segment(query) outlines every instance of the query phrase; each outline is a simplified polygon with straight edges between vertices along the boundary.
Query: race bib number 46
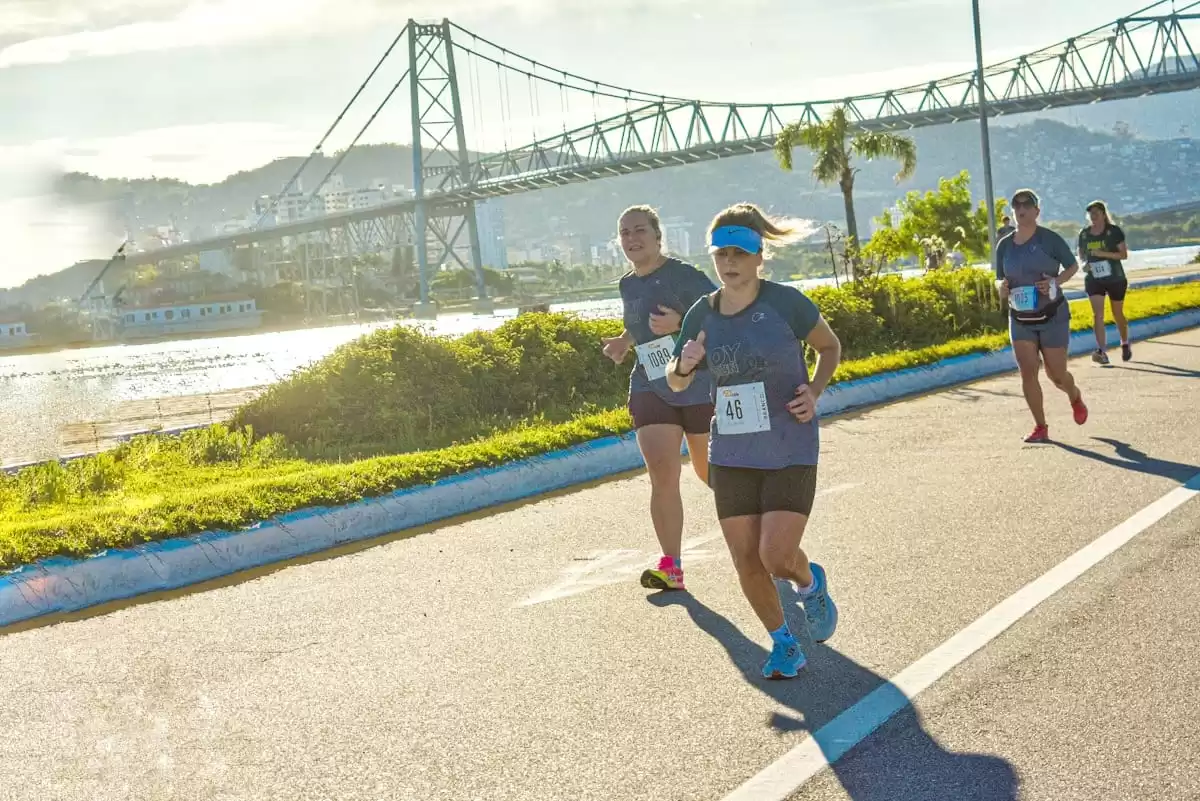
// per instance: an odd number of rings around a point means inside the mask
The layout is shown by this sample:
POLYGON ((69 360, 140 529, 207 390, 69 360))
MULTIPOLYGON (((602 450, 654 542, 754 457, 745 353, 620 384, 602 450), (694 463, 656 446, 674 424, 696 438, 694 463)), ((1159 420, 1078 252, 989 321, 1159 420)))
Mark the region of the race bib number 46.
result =
POLYGON ((764 382, 753 383, 722 387, 717 390, 716 416, 718 433, 722 435, 735 435, 769 431, 771 427, 764 382))
POLYGON ((638 358, 650 380, 665 379, 667 366, 672 357, 675 345, 675 340, 670 334, 637 346, 636 350, 638 358))
POLYGON ((1009 301, 1012 308, 1018 311, 1034 311, 1037 307, 1037 292, 1036 287, 1032 286, 1014 287, 1010 292, 1009 301))

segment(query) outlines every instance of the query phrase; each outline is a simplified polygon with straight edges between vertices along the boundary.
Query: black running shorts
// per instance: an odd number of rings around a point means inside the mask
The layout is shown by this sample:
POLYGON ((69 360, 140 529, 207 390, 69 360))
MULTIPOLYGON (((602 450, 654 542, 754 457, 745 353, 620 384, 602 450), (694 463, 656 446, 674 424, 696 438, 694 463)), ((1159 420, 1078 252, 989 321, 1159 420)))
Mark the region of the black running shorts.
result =
POLYGON ((682 406, 672 406, 652 391, 631 393, 628 402, 628 407, 636 430, 654 424, 669 424, 681 427, 686 434, 709 434, 715 407, 710 403, 682 406))
POLYGON ((816 493, 817 465, 797 465, 775 470, 769 470, 709 465, 709 484, 713 491, 719 519, 741 516, 759 515, 775 511, 796 512, 807 516, 811 513, 816 493))
POLYGON ((1128 280, 1123 278, 1119 279, 1108 278, 1098 279, 1086 275, 1085 280, 1085 291, 1088 296, 1108 296, 1112 301, 1121 302, 1125 299, 1128 287, 1128 280))

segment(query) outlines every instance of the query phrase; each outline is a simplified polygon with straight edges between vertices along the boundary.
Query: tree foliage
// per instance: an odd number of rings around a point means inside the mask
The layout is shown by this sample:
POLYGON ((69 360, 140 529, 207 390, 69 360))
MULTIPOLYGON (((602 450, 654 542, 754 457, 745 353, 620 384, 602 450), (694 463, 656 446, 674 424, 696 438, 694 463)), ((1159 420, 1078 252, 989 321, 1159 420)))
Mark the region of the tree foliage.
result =
MULTIPOLYGON (((864 253, 892 262, 906 256, 913 256, 926 261, 928 267, 940 267, 950 252, 958 251, 969 259, 982 260, 990 256, 990 237, 986 204, 984 200, 973 206, 969 187, 971 175, 964 169, 955 178, 941 178, 937 190, 923 192, 912 191, 899 201, 899 219, 894 221, 889 210, 876 218, 879 228, 864 249, 864 253)), ((1000 218, 1006 205, 1005 199, 996 199, 996 217, 1000 218)))
POLYGON ((855 176, 860 170, 852 165, 855 158, 871 161, 883 158, 888 158, 899 162, 901 166, 895 177, 897 182, 907 179, 915 172, 917 162, 916 147, 912 138, 889 132, 862 131, 850 136, 851 125, 842 106, 834 109, 827 120, 815 123, 793 122, 784 127, 777 136, 774 148, 775 155, 782 168, 789 171, 793 168, 792 149, 797 146, 803 146, 812 151, 814 158, 812 173, 818 182, 826 185, 837 183, 842 191, 845 207, 848 238, 854 243, 859 242, 856 217, 853 205, 853 189, 855 176))

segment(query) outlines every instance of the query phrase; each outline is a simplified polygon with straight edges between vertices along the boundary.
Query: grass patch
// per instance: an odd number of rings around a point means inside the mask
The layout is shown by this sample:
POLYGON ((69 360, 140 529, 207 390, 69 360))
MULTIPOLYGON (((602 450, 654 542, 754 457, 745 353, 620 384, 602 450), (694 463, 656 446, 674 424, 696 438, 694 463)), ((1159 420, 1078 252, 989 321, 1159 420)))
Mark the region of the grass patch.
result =
POLYGON ((112 451, 63 465, 56 462, 28 468, 0 480, 0 570, 57 555, 80 557, 101 551, 217 529, 233 529, 303 508, 344 504, 469 471, 526 458, 630 430, 632 423, 626 410, 622 409, 588 414, 562 424, 530 423, 494 436, 440 450, 372 458, 348 463, 315 463, 294 457, 276 437, 253 440, 250 430, 231 430, 221 424, 172 437, 142 436, 112 451), (206 462, 204 450, 215 443, 222 452, 216 461, 206 462), (105 476, 103 490, 88 479, 97 473, 105 476))
MULTIPOLYGON (((864 358, 848 360, 839 365, 831 383, 863 378, 873 375, 932 364, 945 359, 976 353, 985 353, 1009 346, 1009 337, 1006 329, 1003 333, 993 333, 955 339, 945 343, 922 348, 883 353, 864 358)), ((1200 281, 1175 285, 1166 285, 1134 290, 1127 296, 1124 307, 1127 319, 1131 321, 1160 316, 1187 309, 1200 308, 1200 281)), ((1093 316, 1088 298, 1070 301, 1072 331, 1092 330, 1093 316)), ((1104 319, 1108 325, 1114 323, 1110 307, 1106 302, 1104 319)))
MULTIPOLYGON (((260 434, 251 426, 214 426, 169 437, 143 435, 111 451, 62 465, 52 462, 0 477, 0 569, 10 569, 52 556, 83 557, 100 551, 218 529, 234 529, 302 508, 343 504, 480 468, 494 466, 630 430, 633 424, 624 408, 600 410, 584 407, 564 422, 542 413, 499 432, 442 448, 338 462, 303 459, 300 449, 279 433, 260 434)), ((869 356, 843 362, 834 378, 834 383, 936 362, 945 358, 1000 349, 1008 344, 1005 332, 956 339, 943 344, 869 356)), ((1125 308, 1130 321, 1200 307, 1200 282, 1138 290, 1129 295, 1125 308)), ((1073 330, 1089 330, 1093 320, 1086 300, 1072 301, 1073 330)), ((564 359, 552 343, 542 343, 547 358, 564 359)), ((563 362, 560 370, 576 369, 563 362)))

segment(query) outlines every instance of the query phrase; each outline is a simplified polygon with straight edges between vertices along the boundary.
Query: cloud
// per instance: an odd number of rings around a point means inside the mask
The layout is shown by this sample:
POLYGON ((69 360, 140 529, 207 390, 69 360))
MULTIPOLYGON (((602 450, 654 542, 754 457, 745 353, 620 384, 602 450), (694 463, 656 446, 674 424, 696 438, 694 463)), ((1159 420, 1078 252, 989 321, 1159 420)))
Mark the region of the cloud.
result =
MULTIPOLYGON (((0 146, 0 241, 5 242, 5 261, 0 267, 0 288, 17 285, 39 274, 53 272, 82 259, 106 257, 120 242, 124 232, 112 204, 76 204, 56 193, 54 183, 67 170, 84 171, 101 177, 167 175, 198 183, 218 181, 235 171, 257 167, 285 154, 306 155, 317 134, 258 122, 173 127, 141 131, 133 135, 77 140, 58 139, 17 146, 0 146)), ((246 210, 230 209, 230 218, 246 210)))
POLYGON ((55 36, 141 21, 172 18, 194 0, 89 0, 85 3, 68 0, 5 0, 0 5, 0 45, 18 43, 44 37, 55 36))
MULTIPOLYGON (((328 35, 335 31, 368 30, 382 24, 398 30, 410 17, 422 21, 435 21, 446 17, 463 22, 485 16, 530 23, 548 16, 579 19, 580 15, 618 18, 643 12, 643 0, 614 0, 600 9, 590 0, 410 0, 401 6, 392 0, 353 0, 353 14, 346 0, 98 0, 85 10, 81 4, 55 0, 17 0, 15 7, 6 5, 12 0, 0 0, 0 43, 0 67, 58 63, 72 59, 204 46, 208 47, 317 33, 328 35)), ((662 0, 658 6, 692 7, 696 0, 662 0)), ((761 5, 768 0, 744 0, 751 5, 761 5)))
POLYGON ((46 185, 45 176, 70 171, 87 172, 102 178, 116 177, 145 178, 155 175, 174 178, 197 184, 219 181, 237 171, 255 168, 282 156, 306 156, 315 142, 320 132, 266 123, 230 122, 148 129, 124 135, 83 139, 56 139, 16 146, 0 146, 0 178, 6 179, 0 187, 0 195, 22 196, 39 191, 46 185))
POLYGON ((35 147, 0 147, 0 241, 5 242, 5 257, 0 269, 0 288, 17 286, 36 275, 57 271, 79 260, 96 257, 115 248, 120 240, 120 228, 114 227, 111 209, 101 203, 85 206, 64 204, 53 191, 53 183, 61 167, 51 144, 45 143, 35 147))
POLYGON ((180 0, 108 0, 109 13, 82 12, 64 4, 44 3, 41 17, 17 15, 16 30, 44 30, 52 28, 69 31, 24 40, 0 50, 0 68, 23 64, 42 64, 62 62, 72 58, 106 56, 128 53, 226 44, 315 30, 321 25, 349 17, 356 25, 363 21, 362 15, 346 15, 344 6, 333 0, 209 0, 185 3, 180 0))
POLYGON ((38 275, 53 273, 82 260, 107 257, 120 243, 123 237, 119 227, 115 227, 108 209, 102 206, 84 207, 63 205, 51 194, 10 200, 0 200, 0 237, 5 243, 5 262, 0 274, 0 288, 15 287, 38 275))

